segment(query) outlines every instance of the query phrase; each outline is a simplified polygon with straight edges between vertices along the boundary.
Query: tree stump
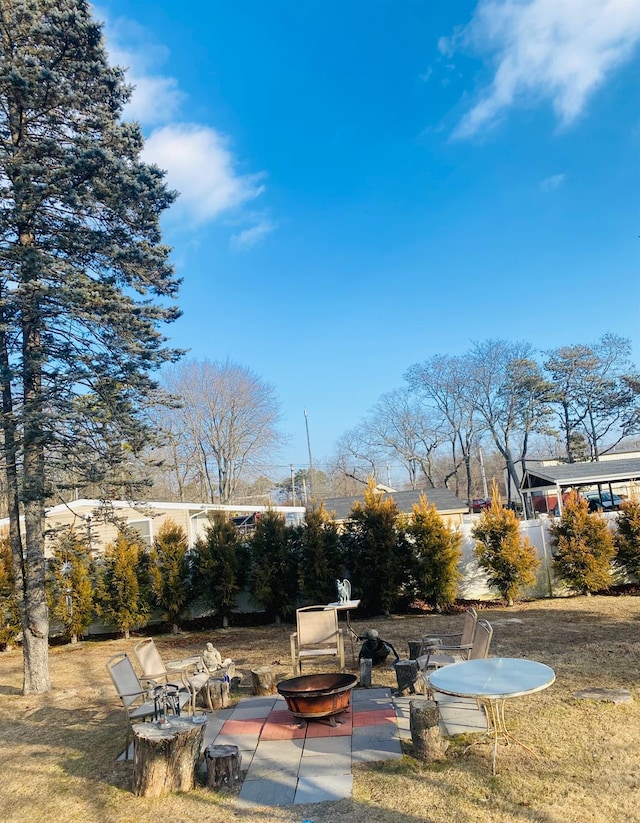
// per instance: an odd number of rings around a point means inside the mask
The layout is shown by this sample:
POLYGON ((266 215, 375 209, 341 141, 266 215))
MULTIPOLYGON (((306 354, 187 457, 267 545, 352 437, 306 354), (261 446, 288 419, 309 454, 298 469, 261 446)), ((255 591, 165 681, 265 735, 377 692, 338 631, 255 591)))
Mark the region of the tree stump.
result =
POLYGON ((268 695, 275 694, 277 690, 273 670, 268 666, 261 666, 251 670, 253 695, 268 695))
POLYGON ((420 656, 422 649, 422 640, 409 640, 408 643, 409 658, 412 660, 416 660, 420 656))
POLYGON ((437 704, 432 700, 424 701, 410 701, 410 727, 415 756, 419 759, 430 762, 444 759, 449 743, 441 735, 439 724, 439 710, 437 704))
POLYGON ((209 705, 205 691, 208 689, 208 695, 213 709, 218 709, 227 707, 230 702, 229 693, 230 689, 228 681, 211 678, 206 686, 201 689, 196 698, 196 704, 201 707, 208 708, 209 705))
POLYGON ((360 686, 367 688, 370 688, 372 684, 372 660, 367 658, 362 658, 360 661, 360 686))
POLYGON ((161 728, 155 723, 143 723, 133 725, 134 743, 133 792, 138 796, 158 797, 171 792, 182 792, 191 790, 194 786, 196 765, 200 755, 205 724, 194 724, 191 719, 172 717, 168 728, 161 728))
POLYGON ((241 781, 241 754, 238 747, 234 745, 212 745, 206 748, 204 756, 207 767, 207 787, 217 790, 224 787, 233 788, 241 781))
POLYGON ((407 690, 412 694, 416 691, 415 686, 418 676, 418 665, 415 660, 400 660, 395 663, 395 669, 398 687, 398 690, 401 694, 407 690))

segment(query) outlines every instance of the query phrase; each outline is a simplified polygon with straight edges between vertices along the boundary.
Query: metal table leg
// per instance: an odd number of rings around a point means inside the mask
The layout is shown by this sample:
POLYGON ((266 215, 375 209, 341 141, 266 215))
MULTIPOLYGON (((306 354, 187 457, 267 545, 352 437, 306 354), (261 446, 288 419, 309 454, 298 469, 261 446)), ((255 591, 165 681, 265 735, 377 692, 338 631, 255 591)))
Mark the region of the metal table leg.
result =
POLYGON ((487 730, 486 734, 491 740, 493 744, 492 773, 495 777, 497 769, 497 755, 499 742, 503 742, 507 745, 512 742, 520 746, 533 755, 536 759, 540 759, 539 755, 531 748, 519 740, 507 730, 504 713, 506 699, 479 699, 484 707, 487 725, 487 730))

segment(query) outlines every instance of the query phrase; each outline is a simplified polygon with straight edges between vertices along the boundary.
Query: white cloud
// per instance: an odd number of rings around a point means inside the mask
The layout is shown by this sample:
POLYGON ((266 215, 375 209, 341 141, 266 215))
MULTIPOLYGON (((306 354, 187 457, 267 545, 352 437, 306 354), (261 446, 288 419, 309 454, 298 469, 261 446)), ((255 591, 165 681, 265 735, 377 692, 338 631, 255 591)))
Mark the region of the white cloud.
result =
POLYGON ((277 224, 267 219, 265 219, 257 224, 232 235, 230 241, 230 245, 232 249, 239 251, 248 249, 254 246, 277 228, 277 224))
POLYGON ((180 122, 180 111, 187 98, 176 78, 162 72, 161 68, 169 59, 168 49, 152 40, 148 31, 132 20, 123 18, 111 19, 104 12, 98 11, 98 16, 105 21, 105 29, 110 61, 127 69, 126 81, 135 87, 123 115, 127 119, 137 120, 147 129, 154 128, 146 139, 143 156, 146 161, 154 163, 166 171, 168 186, 180 192, 180 196, 171 209, 171 214, 179 215, 188 225, 196 226, 216 220, 224 213, 233 212, 236 224, 248 224, 247 228, 234 235, 231 241, 235 247, 249 248, 277 227, 264 217, 256 221, 255 215, 243 211, 242 206, 263 194, 265 174, 243 174, 238 170, 239 162, 230 147, 230 140, 213 126, 180 122))
POLYGON ((449 54, 462 48, 469 48, 486 55, 496 64, 493 80, 458 125, 454 136, 468 137, 493 126, 510 106, 550 100, 561 126, 569 126, 581 114, 589 98, 613 70, 630 59, 640 39, 640 2, 636 0, 480 0, 470 24, 438 44, 441 52, 449 54))
POLYGON ((548 177, 542 180, 539 185, 541 190, 545 192, 553 191, 561 186, 565 182, 567 175, 564 173, 560 173, 548 177))
POLYGON ((111 19, 103 13, 99 16, 106 20, 105 29, 110 61, 125 68, 127 82, 134 87, 131 98, 124 111, 124 118, 136 120, 148 126, 169 121, 176 116, 186 96, 179 88, 177 80, 173 77, 162 74, 159 69, 169 58, 168 49, 150 40, 148 32, 134 21, 122 18, 111 19))
POLYGON ((194 223, 207 222, 220 216, 223 212, 237 208, 259 196, 265 189, 260 182, 264 174, 244 175, 237 172, 237 162, 228 145, 229 140, 211 127, 191 124, 177 123, 155 129, 146 141, 143 154, 146 161, 154 163, 167 171, 167 181, 170 188, 177 189, 181 194, 176 207, 181 212, 187 210, 194 223))
POLYGON ((178 87, 176 78, 157 75, 153 76, 138 76, 133 71, 128 74, 128 81, 135 86, 131 99, 125 108, 124 115, 126 119, 136 120, 147 125, 161 123, 171 119, 177 114, 185 97, 178 87))

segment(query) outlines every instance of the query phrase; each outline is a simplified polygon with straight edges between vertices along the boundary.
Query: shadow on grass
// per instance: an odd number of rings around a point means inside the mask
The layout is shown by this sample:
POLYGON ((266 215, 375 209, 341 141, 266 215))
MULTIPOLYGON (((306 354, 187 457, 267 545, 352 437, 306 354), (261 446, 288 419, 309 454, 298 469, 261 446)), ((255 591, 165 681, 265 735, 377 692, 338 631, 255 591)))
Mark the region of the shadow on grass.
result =
POLYGON ((5 695, 10 696, 8 695, 18 696, 22 695, 22 689, 5 685, 0 685, 0 695, 5 695))

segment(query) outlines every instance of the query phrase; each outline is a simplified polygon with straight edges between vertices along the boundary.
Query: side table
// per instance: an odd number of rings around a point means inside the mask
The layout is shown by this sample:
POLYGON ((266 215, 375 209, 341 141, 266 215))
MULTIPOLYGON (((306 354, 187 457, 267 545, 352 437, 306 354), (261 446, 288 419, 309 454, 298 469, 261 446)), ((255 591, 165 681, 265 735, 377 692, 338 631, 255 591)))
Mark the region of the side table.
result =
POLYGON ((354 638, 359 641, 360 639, 356 632, 352 629, 350 621, 350 611, 359 607, 361 602, 360 598, 343 602, 333 602, 326 605, 325 609, 334 608, 339 612, 344 611, 346 615, 346 623, 351 643, 352 655, 353 661, 355 666, 356 660, 355 655, 354 638))

